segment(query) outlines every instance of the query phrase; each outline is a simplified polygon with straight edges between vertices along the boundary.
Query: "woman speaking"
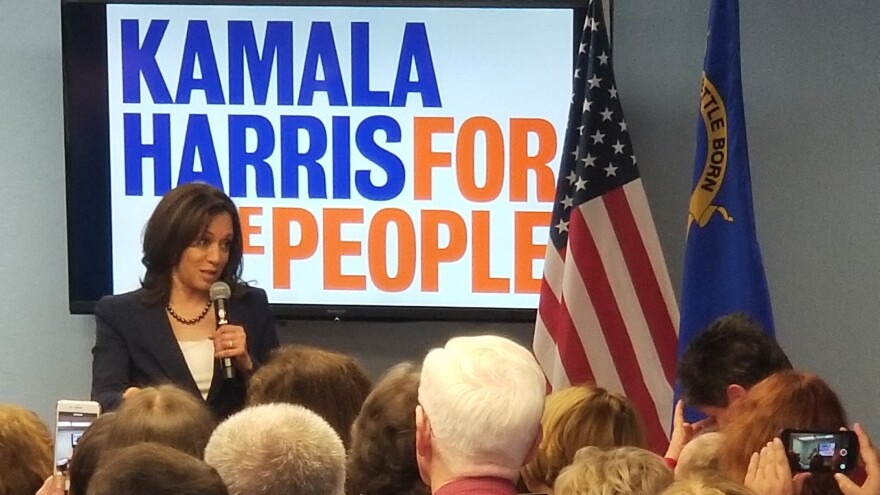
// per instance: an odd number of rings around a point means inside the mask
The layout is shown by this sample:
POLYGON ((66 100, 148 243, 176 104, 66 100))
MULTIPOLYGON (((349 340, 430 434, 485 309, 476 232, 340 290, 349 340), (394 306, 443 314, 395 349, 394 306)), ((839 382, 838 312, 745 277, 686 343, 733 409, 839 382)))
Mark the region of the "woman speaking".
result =
POLYGON ((147 222, 143 239, 143 260, 146 270, 140 289, 128 293, 104 297, 96 305, 96 342, 93 349, 92 396, 107 411, 116 408, 122 399, 147 386, 170 383, 201 397, 218 418, 224 418, 242 407, 245 399, 247 378, 279 344, 265 291, 247 286, 240 280, 243 243, 240 222, 235 204, 221 191, 207 184, 191 183, 172 189, 164 196, 147 222), (218 324, 210 295, 212 284, 226 282, 231 289, 227 312, 228 324, 218 324), (232 378, 225 378, 222 361, 233 366, 232 378))

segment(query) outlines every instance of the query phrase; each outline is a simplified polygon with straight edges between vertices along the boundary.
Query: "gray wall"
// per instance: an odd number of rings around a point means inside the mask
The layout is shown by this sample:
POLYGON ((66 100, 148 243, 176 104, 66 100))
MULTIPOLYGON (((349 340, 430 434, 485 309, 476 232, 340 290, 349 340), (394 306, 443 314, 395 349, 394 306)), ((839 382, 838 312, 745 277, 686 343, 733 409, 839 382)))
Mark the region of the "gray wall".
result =
MULTIPOLYGON (((816 0, 744 1, 742 8, 742 56, 757 222, 781 341, 798 367, 820 372, 840 392, 852 416, 880 433, 875 357, 880 354, 878 262, 871 256, 878 243, 878 166, 880 162, 880 64, 878 60, 880 4, 871 0, 829 3, 816 0)), ((50 421, 55 399, 88 397, 93 318, 67 314, 67 284, 59 17, 58 0, 0 0, 0 200, 5 208, 0 217, 5 247, 0 259, 0 278, 5 288, 0 304, 0 402, 24 403, 50 421)), ((618 85, 674 284, 680 287, 686 206, 690 181, 699 79, 705 42, 706 0, 628 1, 617 1, 615 13, 615 61, 618 85)), ((336 348, 356 354, 375 374, 400 359, 416 359, 454 333, 486 331, 482 325, 447 323, 409 324, 399 323, 293 322, 282 328, 282 339, 336 348)), ((491 325, 489 329, 529 342, 530 325, 491 325)))
MULTIPOLYGON (((778 337, 796 367, 820 373, 840 393, 852 420, 861 420, 880 433, 880 402, 877 357, 880 353, 880 281, 877 255, 880 179, 880 43, 880 3, 872 0, 829 2, 788 0, 768 2, 741 0, 741 54, 756 222, 771 294, 778 337)), ((615 2, 615 67, 619 89, 670 272, 679 295, 683 256, 685 210, 693 164, 693 142, 700 74, 705 44, 708 0, 624 1, 615 2)))

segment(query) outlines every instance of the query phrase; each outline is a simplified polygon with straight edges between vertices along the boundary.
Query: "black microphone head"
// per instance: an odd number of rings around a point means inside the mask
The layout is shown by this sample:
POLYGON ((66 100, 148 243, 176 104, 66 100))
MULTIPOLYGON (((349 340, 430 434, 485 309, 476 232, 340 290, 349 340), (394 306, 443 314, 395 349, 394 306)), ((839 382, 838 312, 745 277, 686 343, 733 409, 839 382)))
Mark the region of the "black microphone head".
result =
POLYGON ((222 281, 218 281, 213 284, 210 289, 209 294, 210 299, 212 302, 217 300, 222 299, 228 300, 231 295, 231 290, 228 284, 222 281))

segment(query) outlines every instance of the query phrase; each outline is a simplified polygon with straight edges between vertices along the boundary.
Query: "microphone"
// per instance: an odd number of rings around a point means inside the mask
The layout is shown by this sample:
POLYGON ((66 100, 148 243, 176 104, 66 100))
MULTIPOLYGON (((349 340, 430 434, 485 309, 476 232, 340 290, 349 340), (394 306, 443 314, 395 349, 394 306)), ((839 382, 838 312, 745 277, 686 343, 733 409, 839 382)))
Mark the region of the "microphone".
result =
MULTIPOLYGON (((227 315, 228 301, 231 295, 231 290, 228 284, 219 280, 212 285, 209 292, 209 296, 214 306, 216 321, 218 327, 229 323, 227 315)), ((232 379, 235 375, 235 371, 233 367, 231 358, 226 357, 221 359, 221 365, 223 372, 224 379, 232 379)))

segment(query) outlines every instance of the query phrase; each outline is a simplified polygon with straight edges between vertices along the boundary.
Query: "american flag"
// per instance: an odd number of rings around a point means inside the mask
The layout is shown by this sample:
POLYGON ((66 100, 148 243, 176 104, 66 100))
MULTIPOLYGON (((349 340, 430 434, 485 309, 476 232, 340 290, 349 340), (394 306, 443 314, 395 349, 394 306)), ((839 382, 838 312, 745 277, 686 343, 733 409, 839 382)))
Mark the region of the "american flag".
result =
POLYGON ((573 78, 573 91, 546 254, 534 340, 534 352, 553 389, 589 382, 626 395, 642 415, 651 449, 662 454, 668 445, 676 358, 678 311, 662 252, 636 164, 636 160, 615 84, 609 42, 600 0, 590 1, 573 78))

